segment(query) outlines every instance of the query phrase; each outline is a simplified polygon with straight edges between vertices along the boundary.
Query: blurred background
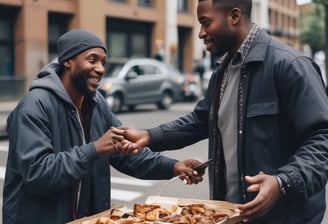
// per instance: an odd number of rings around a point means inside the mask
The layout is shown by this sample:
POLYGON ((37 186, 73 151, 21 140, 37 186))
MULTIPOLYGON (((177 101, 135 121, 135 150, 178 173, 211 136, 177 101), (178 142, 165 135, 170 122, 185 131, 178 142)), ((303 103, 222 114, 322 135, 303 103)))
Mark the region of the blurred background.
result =
MULTIPOLYGON (((158 109, 170 109, 169 104, 178 104, 178 109, 171 109, 172 117, 178 112, 182 112, 179 103, 183 102, 183 113, 187 113, 195 101, 201 97, 206 90, 208 81, 215 66, 216 59, 210 53, 205 51, 202 41, 198 38, 198 34, 200 26, 197 20, 196 11, 198 0, 70 0, 0 0, 0 135, 2 139, 0 146, 0 183, 1 197, 4 177, 7 151, 6 131, 5 130, 7 117, 22 96, 27 93, 29 85, 41 68, 57 57, 57 40, 63 33, 75 28, 80 28, 88 30, 99 36, 107 44, 109 61, 121 58, 120 63, 134 58, 155 59, 165 64, 162 71, 173 71, 178 75, 174 79, 180 91, 180 97, 173 97, 164 91, 159 94, 161 101, 156 100, 158 109)), ((275 38, 290 45, 315 60, 319 65, 326 83, 327 49, 328 0, 253 0, 252 20, 263 28, 275 38)), ((137 113, 142 117, 146 116, 142 110, 134 110, 136 105, 139 101, 132 101, 125 106, 134 113, 130 120, 134 120, 137 113)), ((112 86, 114 82, 108 82, 104 88, 104 94, 113 105, 118 102, 108 88, 112 86)), ((126 75, 135 80, 138 74, 126 72, 126 75)), ((121 113, 120 119, 130 118, 130 114, 121 113)), ((123 111, 123 101, 118 101, 122 103, 116 113, 123 111)), ((161 114, 162 119, 172 119, 161 114)), ((150 123, 150 127, 157 123, 150 123)), ((119 66, 125 66, 125 62, 119 66)))
MULTIPOLYGON (((57 40, 60 35, 73 28, 83 28, 95 33, 108 45, 108 58, 152 57, 169 64, 184 74, 190 74, 197 75, 201 72, 204 79, 208 79, 215 64, 216 59, 204 50, 202 41, 198 39, 199 24, 196 15, 197 0, 75 0, 0 0, 0 108, 5 102, 17 100, 25 94, 31 81, 42 67, 56 57, 57 40)), ((253 12, 252 19, 274 37, 305 53, 317 61, 325 73, 325 62, 327 17, 325 16, 328 6, 328 0, 253 0, 253 12)), ((4 116, 1 112, 0 119, 3 120, 4 116)))

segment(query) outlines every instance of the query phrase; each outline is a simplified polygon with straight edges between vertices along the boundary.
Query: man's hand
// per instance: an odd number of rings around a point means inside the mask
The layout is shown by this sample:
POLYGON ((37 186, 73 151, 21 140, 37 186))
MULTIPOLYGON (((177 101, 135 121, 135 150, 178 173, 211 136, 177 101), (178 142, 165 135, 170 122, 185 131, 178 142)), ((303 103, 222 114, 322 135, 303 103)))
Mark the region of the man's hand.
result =
POLYGON ((148 132, 129 128, 127 127, 122 127, 116 128, 118 127, 113 127, 112 126, 111 131, 116 134, 124 137, 120 150, 123 154, 135 154, 150 144, 150 136, 148 132))
POLYGON ((198 172, 192 169, 194 167, 200 164, 201 164, 201 162, 197 160, 187 159, 189 160, 186 160, 176 163, 174 167, 174 175, 177 176, 187 184, 197 184, 203 180, 203 176, 205 172, 204 169, 202 172, 198 172))
POLYGON ((118 150, 122 147, 122 144, 123 136, 118 135, 114 133, 110 130, 109 129, 106 133, 97 140, 94 143, 96 150, 99 155, 103 155, 111 153, 118 150))
POLYGON ((278 182, 275 177, 271 175, 267 175, 262 172, 258 175, 251 177, 246 175, 245 179, 250 185, 247 190, 249 192, 259 192, 255 199, 245 204, 240 204, 236 206, 240 211, 240 215, 244 217, 243 221, 246 222, 250 221, 253 219, 261 216, 268 212, 275 204, 282 195, 281 194, 278 182))

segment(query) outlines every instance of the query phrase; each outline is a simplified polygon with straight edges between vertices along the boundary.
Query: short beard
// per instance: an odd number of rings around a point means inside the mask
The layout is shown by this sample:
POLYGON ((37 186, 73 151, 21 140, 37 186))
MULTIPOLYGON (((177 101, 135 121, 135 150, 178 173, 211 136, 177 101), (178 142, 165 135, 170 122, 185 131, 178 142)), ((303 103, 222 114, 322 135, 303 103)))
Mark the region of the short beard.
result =
POLYGON ((87 88, 86 80, 82 79, 81 76, 73 76, 72 78, 72 82, 79 93, 87 98, 93 98, 95 96, 96 92, 93 92, 89 91, 88 86, 87 88))

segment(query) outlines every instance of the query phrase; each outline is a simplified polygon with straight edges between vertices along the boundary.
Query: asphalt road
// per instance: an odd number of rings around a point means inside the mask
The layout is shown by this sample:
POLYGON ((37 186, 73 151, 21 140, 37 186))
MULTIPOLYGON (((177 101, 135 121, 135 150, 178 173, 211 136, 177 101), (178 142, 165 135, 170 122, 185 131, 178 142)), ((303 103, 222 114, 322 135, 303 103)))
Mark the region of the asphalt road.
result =
MULTIPOLYGON (((157 195, 168 197, 177 197, 186 198, 205 199, 209 199, 208 182, 207 174, 205 174, 204 181, 196 185, 185 185, 181 180, 165 181, 139 180, 123 174, 112 168, 112 204, 117 205, 125 205, 129 208, 133 208, 134 203, 144 203, 149 196, 157 195)), ((171 120, 187 113, 192 110, 194 103, 177 103, 172 106, 170 110, 166 111, 158 111, 155 106, 151 105, 138 106, 135 112, 125 112, 118 114, 118 117, 124 125, 139 129, 144 129, 152 127, 164 122, 171 120)), ((203 161, 207 160, 207 139, 186 148, 185 149, 168 152, 163 152, 164 155, 181 160, 191 158, 203 161)), ((2 191, 8 143, 6 140, 0 140, 0 204, 2 208, 2 191)), ((328 223, 328 215, 326 211, 326 217, 322 223, 324 224, 328 223)), ((0 224, 2 224, 2 210, 1 208, 0 213, 0 224)))
MULTIPOLYGON (((112 203, 119 205, 126 205, 130 208, 136 202, 142 203, 145 202, 148 196, 157 195, 171 197, 180 197, 202 199, 209 199, 208 178, 206 173, 204 181, 196 185, 185 185, 181 180, 167 181, 152 181, 140 180, 133 178, 124 175, 125 180, 121 179, 122 175, 113 169, 114 182, 112 180, 112 203), (123 182, 128 180, 129 184, 120 184, 123 182), (115 178, 119 178, 117 182, 115 178)), ((139 106, 134 113, 121 113, 117 115, 123 124, 123 125, 139 129, 145 129, 153 127, 167 121, 174 119, 191 111, 194 105, 193 103, 179 103, 173 105, 171 109, 167 111, 163 111, 157 110, 155 106, 151 105, 139 106)), ((197 159, 201 161, 207 160, 207 139, 198 143, 180 150, 163 152, 162 154, 179 160, 190 159, 197 159)))

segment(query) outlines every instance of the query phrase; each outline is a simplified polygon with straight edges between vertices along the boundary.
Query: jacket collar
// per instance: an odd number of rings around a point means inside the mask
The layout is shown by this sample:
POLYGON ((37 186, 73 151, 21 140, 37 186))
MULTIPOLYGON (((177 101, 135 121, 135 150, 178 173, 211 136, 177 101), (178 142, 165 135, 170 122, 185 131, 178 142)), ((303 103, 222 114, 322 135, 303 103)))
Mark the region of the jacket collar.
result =
POLYGON ((264 61, 265 57, 266 53, 267 55, 268 46, 269 46, 272 39, 272 38, 265 30, 261 29, 255 39, 245 59, 245 62, 246 64, 252 62, 259 62, 264 61))
MULTIPOLYGON (((272 38, 265 30, 261 29, 260 29, 254 40, 251 45, 245 58, 244 61, 245 64, 252 62, 258 62, 263 61, 267 52, 268 47, 272 39, 272 38)), ((219 68, 221 67, 223 62, 227 56, 229 54, 227 53, 226 53, 216 61, 217 64, 219 68)))

